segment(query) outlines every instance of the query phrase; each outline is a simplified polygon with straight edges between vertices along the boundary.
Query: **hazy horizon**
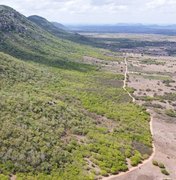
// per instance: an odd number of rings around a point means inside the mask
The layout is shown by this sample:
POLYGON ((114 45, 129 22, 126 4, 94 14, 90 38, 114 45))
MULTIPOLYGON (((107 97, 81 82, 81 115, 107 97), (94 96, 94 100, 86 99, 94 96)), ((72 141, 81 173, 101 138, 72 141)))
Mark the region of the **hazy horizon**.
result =
MULTIPOLYGON (((159 24, 155 23, 141 23, 143 22, 135 23, 128 23, 122 22, 118 22, 116 23, 112 23, 110 24, 106 23, 102 24, 104 23, 100 24, 92 24, 94 23, 90 24, 90 23, 85 24, 81 23, 83 24, 79 23, 81 24, 77 23, 62 23, 69 26, 113 26, 120 25, 124 26, 122 25, 126 26, 124 25, 131 26, 137 26, 137 25, 141 26, 139 25, 144 26, 172 26, 172 25, 176 26, 176 23, 172 23, 168 24, 164 23, 166 24, 157 23, 159 24)), ((56 21, 51 21, 54 22, 58 22, 56 21)))
POLYGON ((136 24, 142 24, 149 25, 154 24, 163 25, 176 24, 176 0, 143 0, 141 3, 141 0, 136 0, 132 1, 128 0, 66 0, 37 0, 1 0, 1 5, 6 5, 11 7, 15 9, 26 16, 34 15, 38 15, 43 17, 51 21, 53 21, 68 25, 114 25, 119 23, 136 24))

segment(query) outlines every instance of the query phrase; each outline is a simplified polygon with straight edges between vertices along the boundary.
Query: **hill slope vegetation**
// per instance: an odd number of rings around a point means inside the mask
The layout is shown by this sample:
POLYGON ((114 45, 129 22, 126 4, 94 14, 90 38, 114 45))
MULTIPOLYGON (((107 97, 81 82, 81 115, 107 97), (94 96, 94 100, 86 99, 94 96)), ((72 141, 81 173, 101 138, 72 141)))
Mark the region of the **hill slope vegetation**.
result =
POLYGON ((65 27, 62 25, 58 23, 54 23, 50 22, 43 18, 39 16, 33 15, 34 16, 29 16, 28 19, 33 22, 37 24, 39 26, 44 29, 48 32, 55 36, 59 37, 60 38, 69 40, 74 42, 86 44, 89 42, 89 39, 83 36, 76 33, 74 33, 70 31, 65 27))
POLYGON ((124 77, 122 74, 114 73, 102 70, 99 66, 83 64, 81 61, 84 55, 92 56, 110 61, 115 60, 119 60, 120 58, 105 55, 108 52, 86 46, 83 46, 54 36, 14 10, 8 7, 0 6, 0 71, 0 107, 1 111, 0 122, 0 179, 8 179, 8 174, 15 174, 20 179, 83 179, 93 179, 127 170, 127 158, 131 159, 131 164, 135 166, 148 156, 151 152, 151 136, 149 126, 149 116, 142 107, 133 104, 127 94, 122 87, 124 77), (113 85, 109 83, 113 80, 113 85))

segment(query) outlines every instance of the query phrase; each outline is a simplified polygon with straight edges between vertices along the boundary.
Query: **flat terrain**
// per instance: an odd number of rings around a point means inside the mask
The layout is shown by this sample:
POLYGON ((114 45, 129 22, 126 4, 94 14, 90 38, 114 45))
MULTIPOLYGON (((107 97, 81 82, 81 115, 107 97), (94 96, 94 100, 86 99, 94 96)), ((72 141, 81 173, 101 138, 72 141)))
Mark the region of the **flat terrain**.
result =
POLYGON ((90 38, 95 43, 97 47, 101 47, 115 51, 122 52, 122 53, 145 54, 157 56, 175 56, 176 48, 176 36, 161 35, 153 34, 142 34, 128 33, 130 34, 122 33, 82 33, 82 35, 84 35, 90 38))
POLYGON ((152 123, 153 137, 155 150, 154 155, 151 159, 138 168, 137 168, 130 172, 119 176, 113 176, 106 179, 113 180, 124 180, 128 179, 133 180, 157 180, 168 179, 175 180, 176 178, 176 138, 176 113, 175 115, 176 109, 176 93, 175 95, 176 89, 176 71, 175 58, 167 57, 135 56, 130 54, 128 59, 128 63, 129 73, 128 71, 129 79, 128 86, 133 87, 135 90, 134 95, 137 100, 136 103, 146 106, 151 115, 153 119, 152 123), (169 175, 165 175, 161 172, 164 169, 152 164, 155 162, 164 164, 165 168, 169 173, 169 175))

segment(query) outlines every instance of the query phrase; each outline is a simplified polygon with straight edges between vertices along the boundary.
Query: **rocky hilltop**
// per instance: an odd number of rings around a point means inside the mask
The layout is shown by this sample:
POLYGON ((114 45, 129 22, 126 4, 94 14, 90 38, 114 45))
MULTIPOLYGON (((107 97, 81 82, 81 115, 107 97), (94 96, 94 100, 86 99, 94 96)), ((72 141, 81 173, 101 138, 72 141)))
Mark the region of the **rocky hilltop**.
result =
POLYGON ((6 6, 0 6, 0 31, 10 32, 13 31, 20 33, 24 33, 27 30, 26 23, 30 23, 25 21, 27 20, 26 19, 25 16, 22 15, 11 8, 6 6))

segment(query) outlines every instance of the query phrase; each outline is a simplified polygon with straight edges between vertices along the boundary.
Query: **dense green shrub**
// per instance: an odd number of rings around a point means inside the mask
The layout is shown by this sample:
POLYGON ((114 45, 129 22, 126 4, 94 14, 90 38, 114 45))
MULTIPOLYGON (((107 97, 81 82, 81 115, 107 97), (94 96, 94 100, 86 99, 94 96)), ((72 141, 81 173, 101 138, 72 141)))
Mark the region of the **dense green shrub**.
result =
POLYGON ((135 151, 134 154, 135 155, 130 158, 131 162, 131 165, 134 166, 138 165, 141 161, 142 159, 141 154, 137 151, 135 151))
POLYGON ((3 180, 9 180, 9 179, 8 175, 6 175, 0 174, 0 179, 3 180))
MULTIPOLYGON (((126 158, 131 158, 132 164, 136 165, 141 162, 143 154, 140 154, 138 148, 132 145, 134 141, 138 142, 150 150, 152 142, 149 125, 149 114, 141 107, 131 103, 131 99, 121 87, 111 86, 107 83, 111 80, 118 83, 124 79, 122 75, 102 71, 98 71, 90 66, 89 71, 83 71, 72 69, 54 68, 27 62, 23 62, 0 52, 0 69, 1 67, 0 76, 0 107, 1 111, 0 124, 0 133, 1 139, 0 154, 1 170, 3 174, 17 173, 18 179, 66 179, 70 180, 75 179, 94 179, 97 173, 95 170, 96 166, 100 169, 100 173, 105 176, 127 170, 126 158), (88 168, 89 163, 86 158, 95 165, 88 168)), ((80 64, 80 68, 85 67, 80 64)))

